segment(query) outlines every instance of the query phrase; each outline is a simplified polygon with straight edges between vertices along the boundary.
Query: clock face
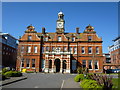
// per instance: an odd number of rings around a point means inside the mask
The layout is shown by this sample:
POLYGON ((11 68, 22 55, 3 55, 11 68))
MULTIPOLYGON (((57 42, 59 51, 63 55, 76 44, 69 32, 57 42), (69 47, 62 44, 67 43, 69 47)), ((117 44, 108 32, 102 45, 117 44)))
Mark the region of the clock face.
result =
POLYGON ((63 28, 63 23, 59 22, 58 24, 57 22, 57 27, 59 28, 63 28))

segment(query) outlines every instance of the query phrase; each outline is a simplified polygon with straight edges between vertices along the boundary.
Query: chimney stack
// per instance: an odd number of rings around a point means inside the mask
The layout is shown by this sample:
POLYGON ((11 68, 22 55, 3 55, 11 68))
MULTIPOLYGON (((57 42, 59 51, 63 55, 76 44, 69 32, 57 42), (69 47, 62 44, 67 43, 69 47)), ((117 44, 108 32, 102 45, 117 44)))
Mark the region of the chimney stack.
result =
POLYGON ((45 29, 46 28, 42 27, 42 34, 45 34, 45 29))
POLYGON ((76 28, 76 33, 79 33, 79 27, 76 28))

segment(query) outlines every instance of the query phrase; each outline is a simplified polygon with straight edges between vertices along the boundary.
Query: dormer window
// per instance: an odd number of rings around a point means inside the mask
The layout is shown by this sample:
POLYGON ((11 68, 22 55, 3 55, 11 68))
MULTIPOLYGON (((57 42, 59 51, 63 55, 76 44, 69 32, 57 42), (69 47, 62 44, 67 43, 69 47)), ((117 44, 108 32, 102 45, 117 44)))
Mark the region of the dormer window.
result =
POLYGON ((91 41, 92 39, 92 37, 90 36, 88 36, 88 41, 91 41))
POLYGON ((28 36, 28 40, 31 40, 32 38, 32 36, 28 36))
POLYGON ((48 41, 48 37, 45 37, 44 41, 48 41))
POLYGON ((74 42, 75 41, 75 37, 72 37, 72 41, 74 42))
POLYGON ((58 41, 62 41, 62 40, 61 36, 58 36, 58 41))

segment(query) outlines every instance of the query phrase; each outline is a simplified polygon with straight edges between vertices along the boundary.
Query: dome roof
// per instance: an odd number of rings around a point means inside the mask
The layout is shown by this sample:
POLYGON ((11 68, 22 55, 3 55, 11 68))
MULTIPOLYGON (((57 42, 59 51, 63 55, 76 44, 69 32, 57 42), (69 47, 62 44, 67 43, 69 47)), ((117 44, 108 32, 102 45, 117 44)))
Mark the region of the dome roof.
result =
POLYGON ((86 28, 86 29, 90 29, 93 30, 95 28, 89 24, 86 28))
POLYGON ((63 14, 64 13, 60 11, 58 14, 59 16, 59 14, 63 14))
POLYGON ((35 27, 31 25, 26 28, 28 29, 35 29, 35 27))

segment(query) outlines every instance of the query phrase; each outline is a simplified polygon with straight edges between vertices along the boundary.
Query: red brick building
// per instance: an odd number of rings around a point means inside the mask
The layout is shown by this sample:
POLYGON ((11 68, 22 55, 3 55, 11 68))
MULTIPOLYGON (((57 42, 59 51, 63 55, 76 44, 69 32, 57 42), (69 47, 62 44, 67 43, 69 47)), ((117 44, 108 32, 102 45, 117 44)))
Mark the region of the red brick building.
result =
POLYGON ((107 64, 109 63, 104 63, 104 68, 107 69, 120 69, 120 36, 113 40, 114 42, 114 44, 113 45, 108 47, 110 55, 111 61, 111 63, 107 64))
POLYGON ((64 72, 69 73, 76 71, 76 70, 78 66, 82 67, 86 67, 89 68, 89 72, 102 72, 103 70, 103 63, 102 44, 102 39, 98 37, 94 29, 95 28, 90 25, 88 25, 85 29, 83 33, 81 33, 79 32, 79 28, 76 28, 76 33, 66 33, 64 27, 65 24, 64 15, 62 12, 59 12, 58 15, 57 25, 56 28, 56 32, 46 32, 45 28, 42 28, 42 33, 40 33, 36 32, 34 27, 31 25, 27 27, 27 30, 26 30, 24 35, 19 39, 18 54, 17 65, 16 69, 19 70, 23 70, 21 69, 25 68, 28 70, 35 70, 38 72, 44 71, 45 72, 62 72, 64 69, 64 72))

